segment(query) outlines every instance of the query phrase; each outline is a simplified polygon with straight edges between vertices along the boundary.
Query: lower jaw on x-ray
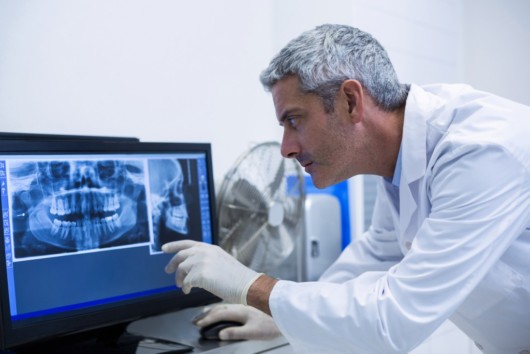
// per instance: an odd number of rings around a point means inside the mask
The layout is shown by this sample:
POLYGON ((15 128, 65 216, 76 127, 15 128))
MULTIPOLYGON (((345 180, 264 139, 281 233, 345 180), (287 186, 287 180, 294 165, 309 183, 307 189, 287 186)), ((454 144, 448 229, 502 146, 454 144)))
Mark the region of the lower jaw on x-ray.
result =
POLYGON ((165 159, 155 159, 149 161, 148 165, 150 173, 158 177, 150 180, 150 194, 152 209, 153 238, 151 248, 153 252, 160 252, 163 244, 167 242, 173 241, 187 237, 189 233, 188 223, 189 219, 187 202, 184 190, 190 183, 192 179, 188 177, 185 171, 189 171, 191 160, 165 159), (183 169, 181 163, 187 166, 183 169))
POLYGON ((149 241, 148 225, 144 179, 143 161, 99 160, 54 160, 34 162, 13 162, 11 170, 13 221, 13 232, 15 247, 15 257, 19 258, 89 250, 106 247, 126 245, 149 241))
POLYGON ((133 211, 132 202, 129 198, 119 196, 115 193, 103 193, 96 190, 92 191, 88 190, 69 195, 52 196, 49 201, 41 202, 29 215, 29 228, 37 239, 45 243, 61 248, 73 250, 85 250, 97 248, 114 241, 128 231, 136 224, 137 216, 133 211), (94 203, 94 199, 100 201, 94 203))

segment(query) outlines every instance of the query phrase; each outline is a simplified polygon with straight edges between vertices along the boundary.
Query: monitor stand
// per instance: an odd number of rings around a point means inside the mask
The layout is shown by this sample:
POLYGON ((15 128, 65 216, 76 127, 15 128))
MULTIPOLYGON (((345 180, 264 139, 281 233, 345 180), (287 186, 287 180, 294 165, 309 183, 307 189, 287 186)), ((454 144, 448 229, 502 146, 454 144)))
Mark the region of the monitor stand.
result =
POLYGON ((163 339, 146 337, 139 335, 131 334, 126 331, 127 323, 117 325, 85 333, 75 334, 49 340, 28 346, 24 346, 17 348, 11 353, 22 354, 92 354, 96 353, 100 354, 144 354, 167 353, 185 353, 193 351, 193 347, 179 343, 163 339))

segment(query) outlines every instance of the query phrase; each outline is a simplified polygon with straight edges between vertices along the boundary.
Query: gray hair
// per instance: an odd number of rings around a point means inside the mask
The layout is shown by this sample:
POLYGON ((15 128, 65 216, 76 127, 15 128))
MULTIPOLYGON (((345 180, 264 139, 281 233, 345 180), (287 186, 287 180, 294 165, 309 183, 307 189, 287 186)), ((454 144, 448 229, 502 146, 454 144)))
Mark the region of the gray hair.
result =
POLYGON ((291 75, 296 75, 299 79, 301 92, 317 94, 323 101, 324 107, 327 112, 333 112, 336 95, 341 85, 345 80, 352 79, 358 80, 375 102, 378 107, 389 112, 402 107, 405 103, 409 87, 399 82, 392 64, 385 50, 376 39, 369 34, 356 28, 344 25, 325 24, 305 32, 288 43, 271 61, 269 65, 260 75, 260 80, 265 89, 269 91, 280 80, 291 75))

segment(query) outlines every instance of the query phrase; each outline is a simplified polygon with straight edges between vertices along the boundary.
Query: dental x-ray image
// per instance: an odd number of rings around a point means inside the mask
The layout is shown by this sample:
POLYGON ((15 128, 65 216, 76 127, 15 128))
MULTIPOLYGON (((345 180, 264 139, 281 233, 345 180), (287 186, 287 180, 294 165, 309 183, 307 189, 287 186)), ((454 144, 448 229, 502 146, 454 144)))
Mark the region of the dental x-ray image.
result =
POLYGON ((150 194, 152 209, 152 223, 153 227, 151 248, 153 252, 160 252, 162 245, 168 242, 184 239, 190 239, 201 240, 202 235, 201 230, 190 230, 190 225, 201 225, 199 221, 189 219, 200 219, 199 191, 197 182, 197 161, 193 159, 153 159, 148 161, 150 194))
POLYGON ((15 248, 15 258, 46 256, 68 252, 75 252, 143 243, 149 242, 149 236, 143 162, 139 160, 62 160, 58 159, 46 161, 11 161, 9 171, 13 227, 13 240, 15 248))

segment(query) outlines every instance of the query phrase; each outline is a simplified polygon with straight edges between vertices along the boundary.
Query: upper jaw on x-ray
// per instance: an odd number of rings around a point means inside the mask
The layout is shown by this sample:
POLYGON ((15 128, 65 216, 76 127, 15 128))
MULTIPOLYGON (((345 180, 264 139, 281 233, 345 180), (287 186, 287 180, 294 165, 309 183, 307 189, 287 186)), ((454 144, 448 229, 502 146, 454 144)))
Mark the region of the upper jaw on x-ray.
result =
POLYGON ((144 170, 142 161, 98 160, 53 160, 37 162, 20 162, 12 164, 11 173, 14 220, 13 230, 20 257, 61 252, 59 250, 77 251, 94 249, 118 242, 126 244, 149 240, 145 202, 144 170), (142 230, 131 234, 139 226, 142 230))

